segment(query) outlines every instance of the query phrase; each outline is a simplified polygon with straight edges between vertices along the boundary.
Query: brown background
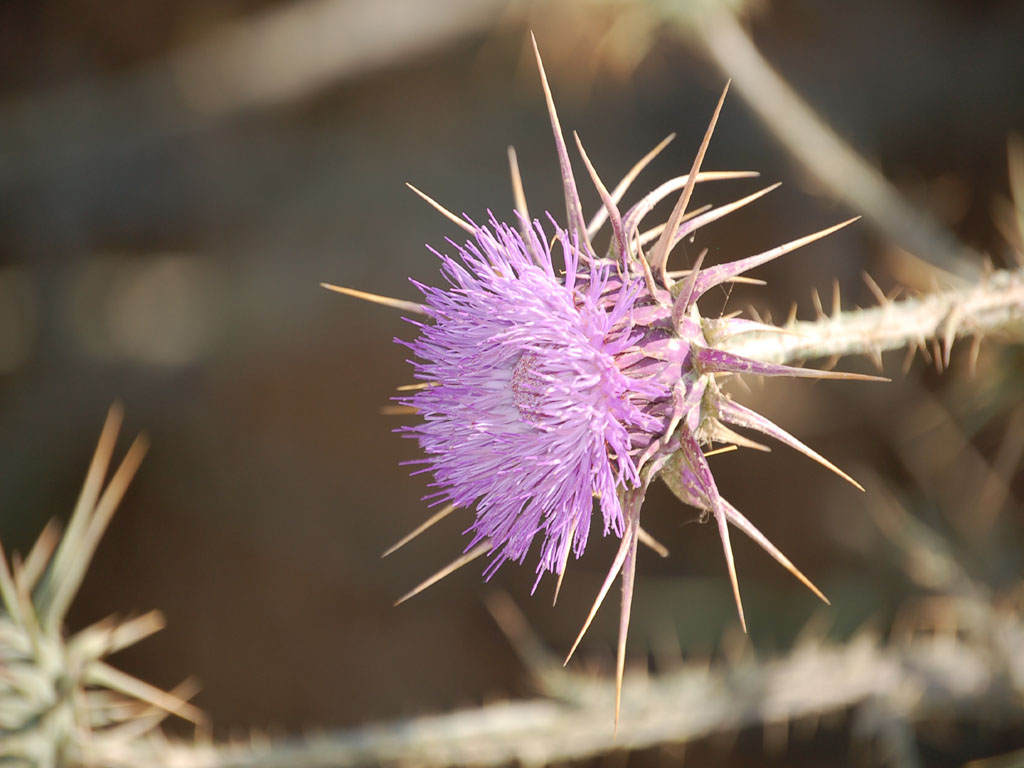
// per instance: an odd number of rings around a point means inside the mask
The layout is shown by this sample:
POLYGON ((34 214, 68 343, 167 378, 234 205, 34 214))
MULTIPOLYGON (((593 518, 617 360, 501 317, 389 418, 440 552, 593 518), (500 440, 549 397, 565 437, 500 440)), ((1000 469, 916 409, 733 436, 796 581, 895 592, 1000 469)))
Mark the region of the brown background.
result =
MULTIPOLYGON (((551 610, 548 580, 531 600, 532 568, 506 567, 486 586, 476 564, 398 609, 391 601, 460 552, 469 512, 458 514, 383 563, 378 553, 423 518, 424 479, 409 478, 399 462, 417 457, 416 446, 391 432, 401 421, 379 412, 410 371, 392 337, 412 334, 396 312, 326 293, 317 284, 327 280, 406 299, 418 297, 404 277, 437 280, 425 246, 460 234, 402 186, 410 180, 459 213, 510 215, 505 146, 517 146, 532 211, 559 210, 559 181, 537 77, 527 55, 527 25, 536 29, 566 130, 578 129, 592 159, 610 184, 670 130, 680 136, 638 183, 640 192, 688 168, 724 78, 669 29, 654 30, 635 68, 595 47, 609 8, 595 3, 584 25, 570 6, 514 14, 406 55, 381 31, 381 61, 273 102, 210 117, 187 98, 189 84, 144 76, 184 46, 286 4, 263 2, 72 2, 0 3, 0 284, 15 286, 5 317, 14 329, 10 363, 0 378, 0 534, 7 549, 25 549, 47 518, 69 513, 108 404, 119 398, 127 411, 126 432, 147 431, 154 444, 97 557, 71 618, 74 625, 159 607, 169 627, 115 661, 163 687, 195 675, 219 736, 258 726, 282 733, 436 711, 530 691, 529 679, 484 606, 487 590, 509 591, 553 650, 571 643, 614 549, 596 536, 585 560, 571 568, 558 609, 551 610)), ((1024 60, 1019 51, 1024 5, 1012 2, 877 2, 825 4, 779 0, 758 14, 752 33, 764 52, 842 135, 971 244, 1003 263, 1007 249, 991 220, 992 199, 1006 193, 1006 134, 1024 129, 1024 60)), ((975 574, 998 589, 1019 579, 1021 507, 1012 497, 984 531, 972 523, 971 476, 943 485, 965 465, 953 453, 915 470, 914 457, 938 435, 912 421, 922 397, 935 397, 982 457, 996 451, 1019 393, 1020 349, 983 354, 983 377, 967 380, 965 347, 942 378, 919 361, 904 379, 897 354, 885 361, 893 385, 793 382, 754 386, 745 399, 863 480, 879 476, 918 514, 959 543, 975 574)), ((779 448, 771 454, 734 454, 713 460, 721 489, 833 598, 834 633, 841 637, 870 617, 884 626, 912 589, 882 549, 864 497, 814 465, 779 448)), ((689 652, 713 653, 736 624, 716 534, 658 488, 648 503, 644 524, 673 551, 670 560, 641 556, 631 650, 638 657, 671 635, 689 652)), ((823 197, 735 96, 727 104, 705 167, 754 169, 783 188, 697 238, 720 261, 753 253, 857 213, 823 197)), ((734 292, 727 306, 785 312, 793 299, 809 319, 811 287, 827 295, 837 277, 847 304, 872 302, 858 275, 866 268, 890 289, 889 246, 866 222, 759 271, 769 287, 734 292)), ((810 595, 746 541, 735 543, 753 644, 764 655, 785 645, 817 606, 810 595)), ((604 610, 581 650, 584 658, 607 666, 614 640, 615 609, 604 610)), ((700 202, 728 200, 756 189, 754 180, 706 189, 700 202)), ((337 46, 353 44, 337 29, 337 46)))

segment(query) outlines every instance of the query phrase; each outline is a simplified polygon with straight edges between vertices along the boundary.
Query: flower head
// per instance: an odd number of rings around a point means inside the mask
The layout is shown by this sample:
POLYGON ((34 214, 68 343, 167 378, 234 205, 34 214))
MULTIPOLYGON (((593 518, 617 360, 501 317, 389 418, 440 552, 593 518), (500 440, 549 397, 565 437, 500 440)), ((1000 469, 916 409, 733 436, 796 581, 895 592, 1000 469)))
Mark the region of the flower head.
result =
POLYGON ((743 318, 704 318, 698 311, 698 300, 713 287, 742 278, 743 273, 846 226, 849 221, 735 262, 703 267, 704 251, 686 271, 669 271, 668 258, 676 243, 776 188, 775 184, 727 205, 686 213, 695 183, 757 175, 743 172, 701 173, 700 168, 725 96, 720 100, 690 172, 661 184, 624 212, 617 206, 633 180, 668 140, 644 157, 610 194, 577 139, 580 155, 604 205, 588 223, 584 219, 568 152, 538 52, 537 60, 553 130, 565 196, 567 220, 564 229, 550 217, 550 231, 529 217, 511 152, 519 231, 491 217, 486 227, 462 220, 423 196, 471 236, 463 246, 449 240, 457 256, 438 254, 446 287, 418 286, 426 299, 421 306, 343 289, 337 290, 422 313, 418 337, 407 343, 420 384, 400 402, 418 412, 423 421, 405 430, 421 444, 434 489, 428 499, 448 505, 391 551, 456 507, 476 507, 467 553, 405 596, 409 597, 477 556, 490 553, 489 575, 505 561, 523 562, 535 540, 541 540, 537 573, 555 572, 560 586, 570 554, 583 555, 595 508, 600 510, 604 533, 619 536, 621 544, 570 655, 579 643, 618 574, 624 580, 616 679, 621 683, 638 542, 651 541, 640 526, 640 511, 649 482, 660 476, 679 498, 716 521, 741 622, 745 626, 730 538, 730 525, 742 531, 824 600, 824 595, 743 515, 721 496, 705 455, 712 444, 761 447, 733 428, 758 431, 797 449, 856 485, 851 478, 784 430, 721 392, 719 378, 735 374, 829 378, 875 378, 797 368, 743 357, 729 350, 730 342, 767 327, 743 318), (657 203, 682 190, 667 223, 646 232, 640 228, 657 203), (606 222, 612 229, 608 251, 599 256, 593 241, 606 222))
POLYGON ((642 294, 642 280, 624 285, 609 264, 596 261, 580 273, 578 246, 564 229, 553 226, 562 264, 556 266, 540 222, 528 226, 522 235, 492 218, 489 227, 474 227, 473 240, 458 248, 459 261, 439 254, 448 288, 422 287, 429 321, 418 325, 421 335, 408 345, 416 355, 416 376, 431 385, 402 400, 421 414, 424 423, 409 429, 424 449, 438 489, 435 496, 462 508, 477 505, 471 547, 486 539, 494 556, 490 572, 506 560, 522 562, 538 533, 542 537, 538 573, 563 571, 570 549, 581 556, 586 545, 595 495, 598 499, 605 532, 623 536, 625 526, 620 490, 640 487, 638 453, 663 433, 671 386, 634 361, 644 334, 634 319, 636 301, 642 294))

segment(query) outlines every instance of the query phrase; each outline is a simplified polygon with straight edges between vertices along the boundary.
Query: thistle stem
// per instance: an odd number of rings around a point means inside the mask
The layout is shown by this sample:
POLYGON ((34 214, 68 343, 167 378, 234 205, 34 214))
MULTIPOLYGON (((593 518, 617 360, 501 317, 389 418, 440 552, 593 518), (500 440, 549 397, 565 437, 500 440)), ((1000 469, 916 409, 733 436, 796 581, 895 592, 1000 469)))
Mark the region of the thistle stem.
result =
POLYGON ((785 325, 785 332, 751 331, 722 340, 717 347, 739 355, 771 363, 791 363, 817 358, 864 354, 875 356, 885 351, 904 348, 922 347, 927 339, 937 338, 943 342, 945 363, 955 339, 967 336, 978 338, 998 333, 1024 338, 1024 270, 994 272, 969 287, 937 292, 925 296, 884 303, 871 309, 856 309, 814 321, 794 322, 785 325))

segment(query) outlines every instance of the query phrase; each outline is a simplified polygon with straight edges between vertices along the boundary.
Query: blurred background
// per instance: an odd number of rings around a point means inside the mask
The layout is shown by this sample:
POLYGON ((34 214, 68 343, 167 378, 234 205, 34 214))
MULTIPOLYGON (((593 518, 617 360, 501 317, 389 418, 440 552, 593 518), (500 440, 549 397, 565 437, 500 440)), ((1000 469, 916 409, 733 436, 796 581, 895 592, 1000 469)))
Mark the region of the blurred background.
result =
MULTIPOLYGON (((527 30, 535 30, 566 133, 576 129, 609 187, 668 132, 679 135, 635 186, 633 198, 688 169, 727 76, 707 53, 701 15, 717 3, 475 0, 150 0, 8 0, 0 5, 0 532, 6 550, 26 550, 46 520, 70 513, 109 403, 125 404, 127 432, 147 431, 153 445, 97 556, 71 617, 76 626, 159 607, 167 629, 114 659, 120 667, 166 688, 194 675, 217 737, 266 728, 273 734, 349 726, 532 694, 531 677, 485 606, 489 592, 507 591, 555 654, 570 646, 614 553, 615 542, 594 539, 585 559, 571 565, 557 609, 547 580, 531 599, 532 567, 506 566, 486 585, 476 563, 396 609, 392 601, 461 552, 471 512, 460 511, 384 562, 378 554, 425 517, 425 480, 399 465, 418 456, 416 445, 394 434, 402 419, 382 413, 397 386, 411 381, 405 350, 391 341, 413 335, 397 312, 326 292, 322 280, 412 301, 419 297, 406 278, 437 282, 436 263, 425 247, 462 234, 403 186, 410 181, 457 213, 508 218, 513 208, 505 147, 516 145, 531 211, 562 214, 560 180, 527 30)), ((942 590, 915 575, 877 521, 894 504, 937 533, 978 588, 1012 602, 1021 583, 1024 350, 995 341, 982 346, 973 377, 965 343, 942 374, 919 355, 905 376, 900 352, 883 359, 891 384, 755 382, 741 397, 864 482, 866 496, 788 450, 723 455, 712 462, 721 489, 832 598, 829 611, 748 541, 735 542, 754 654, 781 654, 813 614, 841 641, 868 621, 881 630, 929 623, 915 609, 942 590)), ((758 49, 829 124, 921 210, 999 268, 1014 263, 1007 138, 1024 130, 1024 4, 1010 0, 872 0, 845 4, 776 0, 736 8, 758 49)), ((672 551, 669 559, 641 555, 630 645, 634 664, 665 653, 717 657, 738 629, 716 532, 659 486, 646 504, 644 525, 672 551)), ((781 190, 702 232, 682 260, 709 246, 711 263, 749 255, 862 212, 812 176, 735 93, 727 101, 704 168, 761 171, 761 179, 705 185, 696 202, 726 202, 778 179, 781 190)), ((931 276, 870 219, 758 271, 769 285, 712 297, 704 312, 756 309, 782 320, 795 300, 802 319, 813 319, 812 288, 829 300, 837 279, 845 308, 876 303, 860 274, 867 270, 883 288, 929 289, 931 276)), ((929 764, 950 765, 1024 746, 1020 721, 998 720, 919 737, 929 764)), ((617 605, 604 608, 581 648, 581 665, 609 669, 617 626, 617 605)), ((842 717, 832 730, 790 744, 780 764, 815 764, 851 738, 842 717)), ((764 758, 760 739, 698 747, 720 762, 764 758)), ((869 373, 871 361, 854 358, 840 366, 869 373)))

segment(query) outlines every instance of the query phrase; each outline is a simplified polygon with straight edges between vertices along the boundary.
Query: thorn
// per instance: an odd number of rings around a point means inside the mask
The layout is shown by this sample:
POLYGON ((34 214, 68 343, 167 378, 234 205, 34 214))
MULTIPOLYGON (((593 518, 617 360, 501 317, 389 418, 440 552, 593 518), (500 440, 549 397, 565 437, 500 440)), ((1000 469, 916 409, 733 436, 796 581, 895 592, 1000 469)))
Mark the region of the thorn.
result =
POLYGON ((396 391, 402 392, 405 391, 417 391, 429 388, 437 385, 437 382, 421 382, 413 384, 403 385, 396 387, 396 391))
POLYGON ((881 351, 876 348, 872 348, 869 352, 872 362, 878 371, 882 372, 884 369, 883 361, 881 351))
POLYGON ((830 357, 822 366, 822 370, 829 371, 833 370, 838 363, 842 358, 842 354, 835 354, 830 357))
POLYGON ((21 626, 24 622, 22 611, 22 601, 18 587, 13 577, 11 568, 4 553, 2 546, 0 546, 0 602, 8 616, 15 626, 21 626))
MULTIPOLYGON (((753 394, 753 389, 749 380, 741 376, 734 376, 731 374, 719 374, 717 375, 733 376, 730 380, 734 385, 739 387, 747 394, 753 394)), ((762 384, 759 379, 759 386, 763 386, 763 382, 762 384)))
POLYGON ((104 489, 103 483, 123 420, 123 410, 118 402, 110 408, 89 468, 84 485, 66 531, 33 599, 38 601, 37 615, 44 631, 58 631, 80 586, 101 538, 140 465, 148 447, 148 438, 142 433, 136 437, 104 489))
POLYGON ((658 290, 650 265, 639 243, 637 245, 638 250, 637 252, 644 278, 649 294, 656 299, 658 290))
POLYGON ((423 315, 427 314, 423 306, 419 303, 391 298, 354 289, 322 282, 320 286, 325 289, 360 299, 368 302, 380 304, 401 310, 423 315))
POLYGON ((448 504, 442 508, 420 525, 382 553, 381 558, 385 558, 410 542, 428 529, 451 513, 455 508, 454 504, 448 504))
POLYGON ((828 371, 816 369, 800 368, 786 365, 767 363, 737 355, 721 349, 713 349, 706 347, 697 347, 695 357, 695 363, 702 373, 729 373, 750 374, 760 376, 790 376, 796 378, 815 378, 820 379, 889 382, 889 378, 857 373, 828 371))
POLYGON ((457 216, 442 205, 410 183, 406 182, 406 186, 434 208, 445 217, 464 230, 471 234, 475 234, 475 228, 463 219, 457 216))
POLYGON ((600 197, 610 220, 613 232, 613 241, 621 256, 623 269, 628 267, 627 259, 628 255, 627 245, 620 214, 615 204, 597 173, 588 156, 576 131, 574 131, 573 135, 583 162, 600 197))
MULTIPOLYGON (((755 255, 714 267, 714 272, 706 269, 698 285, 697 291, 699 295, 729 278, 736 275, 741 274, 827 236, 857 221, 861 217, 854 217, 830 227, 797 239, 755 255)), ((763 191, 770 191, 771 187, 763 191)))
MULTIPOLYGON (((641 526, 638 526, 637 530, 639 541, 663 558, 668 557, 670 553, 668 549, 641 526)), ((729 449, 721 449, 721 453, 729 449)))
POLYGON ((570 233, 578 233, 580 244, 586 248, 585 256, 596 257, 588 237, 586 223, 583 219, 580 201, 561 127, 555 107, 553 97, 542 61, 535 35, 531 31, 531 39, 555 141, 562 180, 567 212, 567 228, 570 233))
POLYGON ((556 605, 563 581, 572 547, 573 539, 575 535, 578 523, 578 519, 573 519, 571 529, 567 538, 565 547, 560 559, 558 574, 553 599, 552 606, 556 605))
POLYGON ((199 725, 207 723, 207 717, 201 710, 173 694, 160 689, 112 667, 102 661, 93 660, 87 667, 83 675, 83 682, 89 685, 102 686, 119 692, 199 725))
MULTIPOLYGON (((624 217, 624 226, 628 230, 635 226, 639 227, 640 223, 647 217, 658 204, 674 192, 683 188, 690 177, 687 173, 664 182, 647 194, 637 203, 629 209, 624 217)), ((697 183, 731 179, 754 178, 759 177, 760 173, 744 171, 742 172, 730 171, 724 172, 702 172, 697 175, 697 183)), ((711 206, 704 206, 701 210, 707 210, 711 206)))
MULTIPOLYGON (((676 137, 676 133, 671 133, 634 165, 614 189, 611 194, 612 201, 617 205, 631 184, 647 165, 676 137)), ((601 208, 593 217, 587 227, 588 236, 593 237, 600 229, 607 217, 608 210, 601 208)))
POLYGON ((789 572, 825 603, 831 605, 826 596, 773 544, 744 516, 729 503, 722 500, 729 522, 736 526, 770 555, 789 572))
POLYGON ((805 444, 767 418, 748 408, 730 400, 722 400, 719 405, 719 412, 720 418, 736 426, 752 429, 772 437, 799 452, 828 469, 861 491, 866 489, 846 473, 805 444))
POLYGON ((917 344, 908 344, 907 351, 902 364, 901 369, 902 374, 905 376, 909 373, 917 350, 917 344))
POLYGON ((490 550, 491 544, 490 540, 484 540, 468 552, 457 558, 401 597, 393 605, 397 606, 423 591, 452 573, 476 559, 490 550))
MULTIPOLYGON (((130 720, 104 730, 104 737, 112 739, 112 743, 127 743, 137 740, 141 740, 143 736, 152 731, 172 713, 149 704, 148 708, 134 715, 130 720)), ((170 696, 183 702, 187 702, 200 692, 201 688, 195 680, 187 679, 169 691, 170 696)), ((201 734, 209 725, 207 720, 195 723, 197 734, 201 734)))
POLYGON ((942 363, 942 355, 937 337, 932 337, 931 343, 936 372, 941 374, 943 370, 942 363))
POLYGON ((523 224, 526 225, 530 220, 529 213, 527 205, 515 148, 510 145, 507 150, 510 168, 510 173, 515 207, 521 218, 523 224))
MULTIPOLYGON (((615 578, 622 569, 639 525, 639 505, 632 500, 628 512, 630 517, 627 529, 623 536, 617 553, 586 619, 563 664, 568 664, 590 626, 609 590, 615 578)), ((631 491, 631 495, 640 491, 631 491)))
POLYGON ((720 538, 722 543, 728 572, 738 612, 739 619, 744 635, 747 630, 742 602, 728 528, 726 514, 720 509, 715 509, 714 514, 718 526, 720 538))
POLYGON ((838 279, 833 278, 833 291, 832 314, 832 319, 837 319, 841 313, 841 306, 840 285, 838 279))
POLYGON ((43 575, 61 538, 61 526, 55 519, 51 519, 45 525, 29 553, 21 569, 18 587, 26 592, 31 593, 39 580, 43 575))
POLYGON ((944 322, 943 345, 943 362, 945 367, 949 367, 951 356, 951 352, 960 324, 963 312, 959 307, 953 307, 944 322))
POLYGON ((525 667, 533 673, 544 688, 555 682, 551 677, 551 673, 555 671, 564 675, 558 662, 545 646, 520 609, 506 592, 499 590, 492 590, 485 594, 484 599, 485 605, 513 649, 522 661, 525 667))
POLYGON ((926 362, 930 364, 933 362, 931 354, 926 341, 922 336, 917 341, 917 346, 926 362))
POLYGON ((399 416, 414 415, 420 411, 413 406, 399 405, 386 405, 380 407, 378 412, 382 415, 387 416, 399 416))
MULTIPOLYGON (((717 221, 777 189, 782 183, 776 183, 731 203, 715 207, 707 205, 688 213, 680 218, 676 228, 676 233, 673 239, 673 244, 678 243, 682 238, 711 223, 717 221), (683 227, 682 225, 688 222, 689 226, 683 227)), ((663 234, 668 228, 668 222, 659 228, 659 233, 663 234)))
POLYGON ((694 295, 696 283, 701 267, 708 252, 706 247, 699 254, 682 289, 677 296, 673 306, 672 315, 673 326, 678 330, 684 318, 689 312, 694 295))
MULTIPOLYGON (((640 241, 644 246, 655 240, 664 232, 667 226, 666 221, 647 230, 640 235, 640 241)), ((699 216, 712 210, 713 206, 709 203, 696 209, 687 212, 680 220, 680 224, 690 221, 699 216)))
POLYGON ((533 246, 534 240, 530 228, 530 218, 515 148, 510 145, 507 149, 514 203, 518 216, 518 228, 523 241, 534 262, 538 265, 542 263, 540 255, 536 253, 533 246))
POLYGON ((798 308, 796 302, 792 302, 787 319, 785 323, 785 327, 791 327, 795 325, 797 317, 798 308))
POLYGON ((816 288, 811 288, 811 300, 818 320, 822 320, 825 319, 825 314, 823 311, 821 300, 818 292, 816 288))
MULTIPOLYGON (((755 441, 729 428, 723 422, 719 421, 715 425, 713 439, 717 441, 727 441, 734 444, 739 447, 743 447, 763 452, 771 452, 770 447, 755 441)), ((715 455, 725 449, 721 449, 718 451, 712 451, 705 454, 705 457, 715 455)), ((738 381, 742 382, 742 378, 738 381)))
POLYGON ((626 647, 635 579, 635 570, 637 554, 638 535, 633 535, 628 554, 622 570, 622 596, 620 614, 620 622, 616 658, 616 687, 614 729, 616 735, 620 715, 622 683, 623 679, 626 647))
POLYGON ((717 449, 711 450, 704 453, 705 458, 733 452, 737 450, 740 447, 736 444, 730 444, 717 449))
POLYGON ((158 611, 154 610, 119 624, 113 617, 108 617, 78 632, 68 643, 69 658, 76 657, 81 658, 81 644, 88 646, 97 643, 97 637, 104 648, 101 654, 92 653, 94 658, 100 655, 106 656, 133 645, 166 627, 166 618, 158 611))
POLYGON ((691 473, 690 489, 691 503, 706 512, 711 512, 716 520, 740 622, 743 632, 747 631, 744 613, 727 522, 727 505, 719 493, 712 473, 705 457, 695 437, 684 430, 679 434, 680 446, 679 454, 683 463, 684 471, 691 473))
POLYGON ((982 341, 982 336, 979 334, 973 336, 969 353, 969 359, 968 368, 969 372, 972 377, 975 375, 982 341))
MULTIPOLYGON (((735 276, 724 281, 725 283, 750 285, 759 287, 767 285, 767 281, 761 279, 742 276, 735 276)), ((676 270, 667 272, 667 276, 675 280, 689 276, 692 270, 676 270)), ((722 317, 726 319, 737 316, 743 312, 740 309, 729 313, 723 313, 722 317)))
POLYGON ((885 306, 891 303, 889 298, 883 293, 880 287, 874 279, 864 270, 861 274, 863 280, 867 287, 874 297, 879 306, 885 306))
POLYGON ((721 111, 731 81, 728 81, 717 104, 709 125, 696 156, 685 186, 672 212, 665 230, 661 234, 652 257, 652 268, 664 276, 667 266, 668 258, 675 241, 676 233, 679 224, 691 197, 694 185, 721 111))

